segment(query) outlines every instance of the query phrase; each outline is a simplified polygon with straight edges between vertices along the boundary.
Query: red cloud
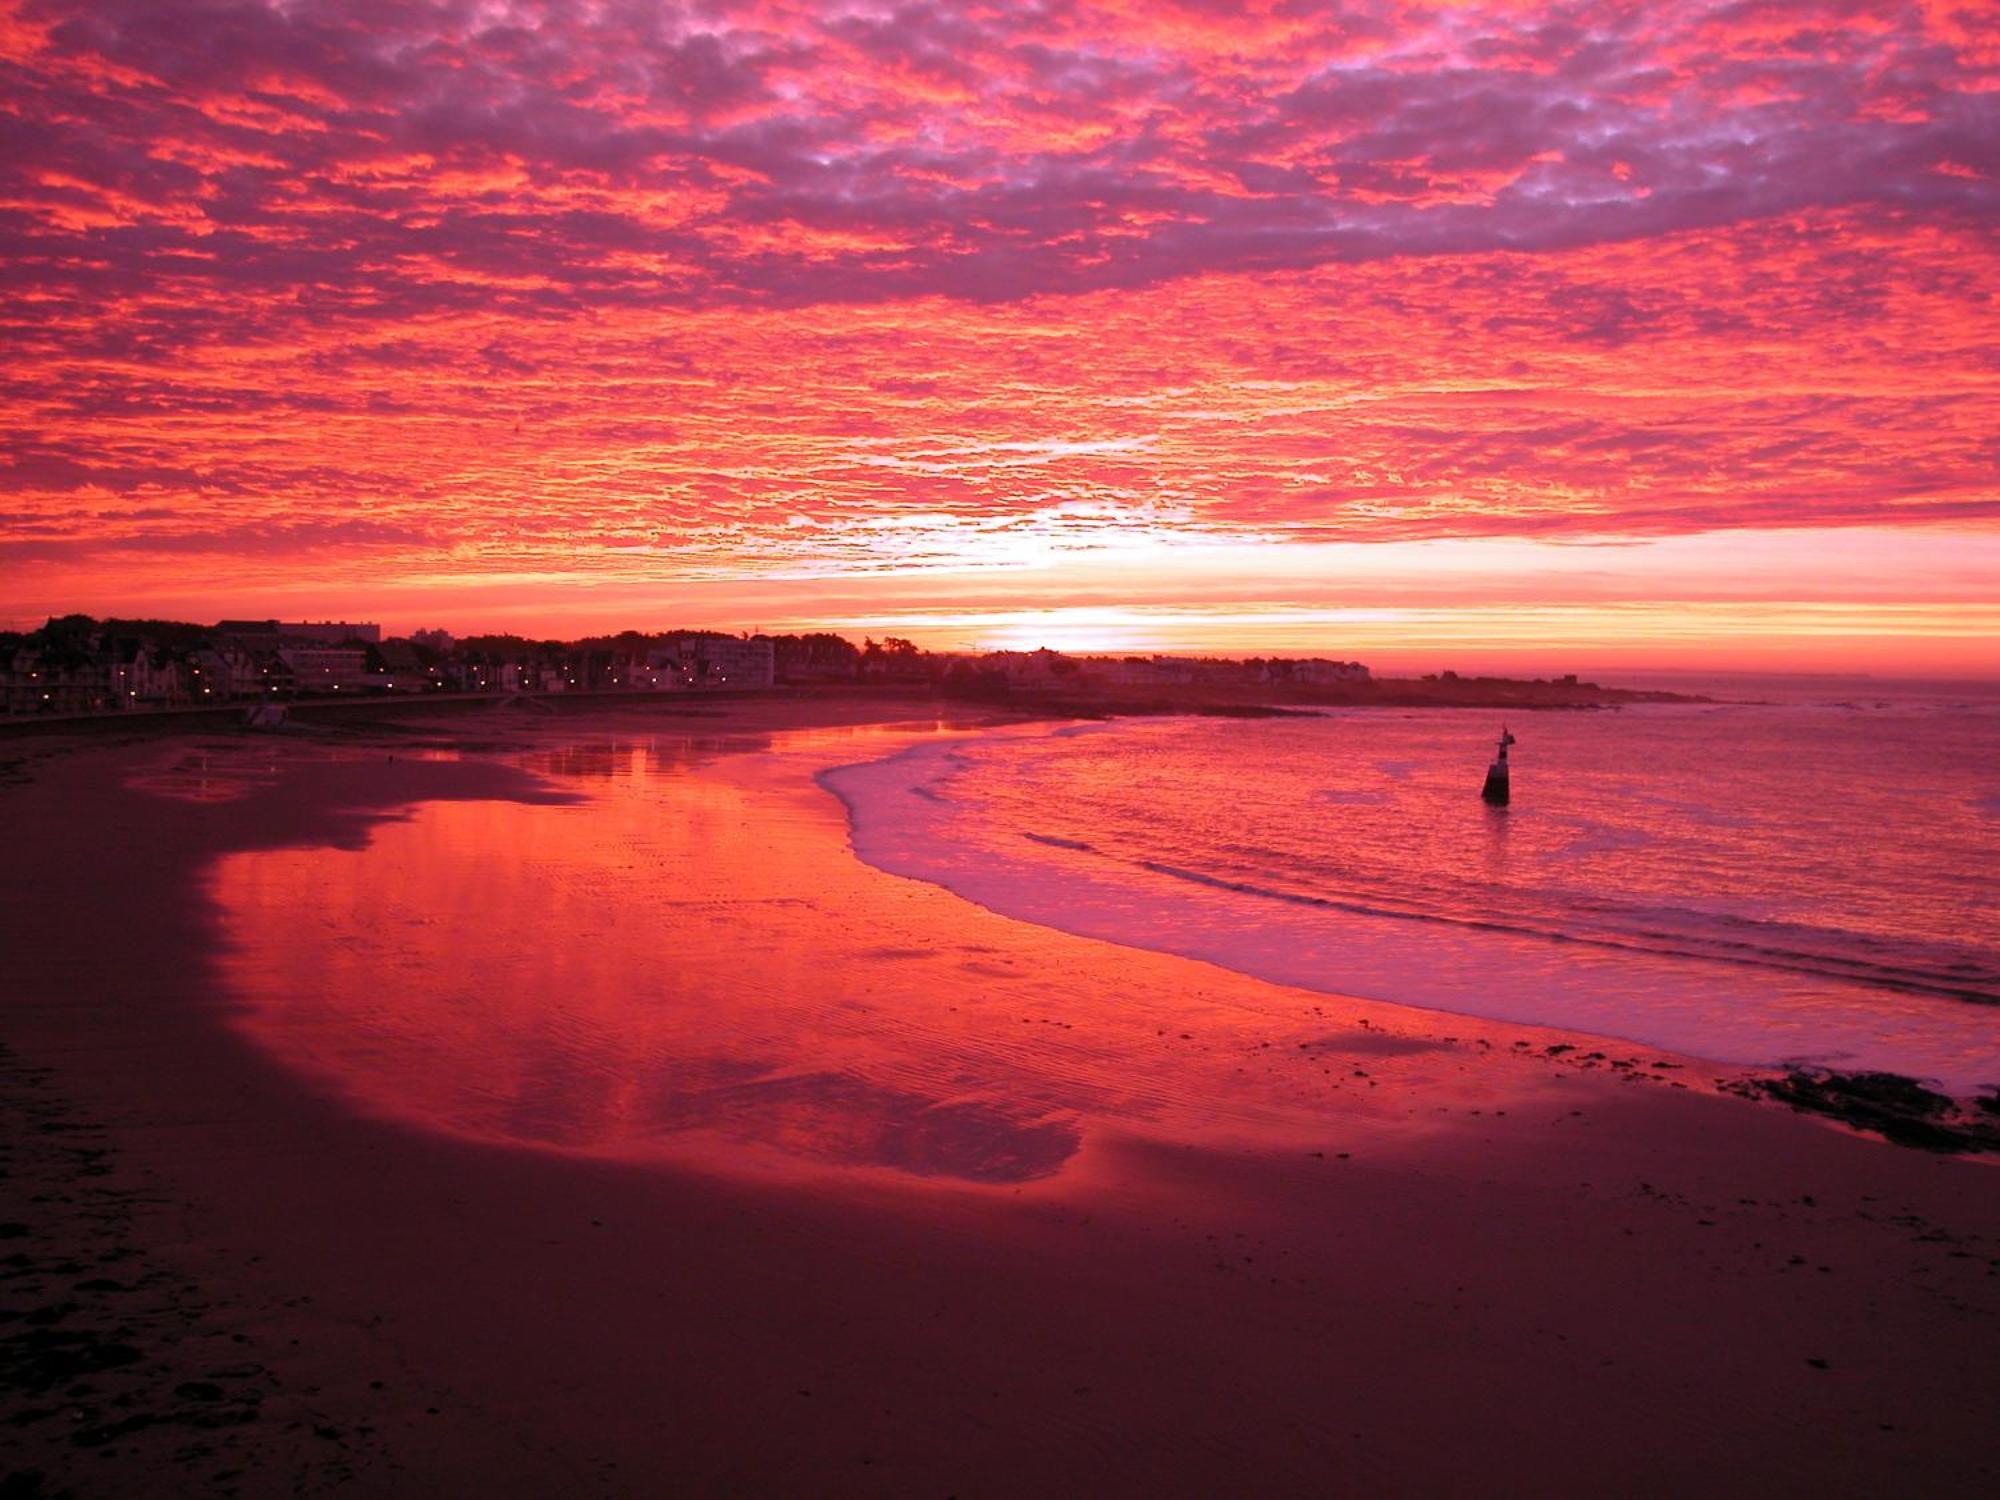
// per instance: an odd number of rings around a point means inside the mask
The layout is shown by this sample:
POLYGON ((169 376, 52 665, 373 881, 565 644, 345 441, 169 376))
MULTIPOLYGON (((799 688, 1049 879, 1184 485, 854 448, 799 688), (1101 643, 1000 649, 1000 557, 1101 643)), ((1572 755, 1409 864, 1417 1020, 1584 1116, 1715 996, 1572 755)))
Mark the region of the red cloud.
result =
POLYGON ((906 561, 883 537, 913 513, 950 518, 930 556, 976 560, 994 529, 1027 525, 1079 546, 1125 527, 1225 536, 1589 535, 1989 517, 1996 509, 1991 362, 2000 97, 1992 39, 1951 5, 1162 5, 730 4, 470 7, 364 0, 0 3, 0 228, 8 440, 0 544, 20 559, 103 555, 104 578, 194 549, 259 560, 298 547, 510 575, 677 565, 721 570, 906 561), (97 497, 106 518, 75 523, 77 497, 97 497))

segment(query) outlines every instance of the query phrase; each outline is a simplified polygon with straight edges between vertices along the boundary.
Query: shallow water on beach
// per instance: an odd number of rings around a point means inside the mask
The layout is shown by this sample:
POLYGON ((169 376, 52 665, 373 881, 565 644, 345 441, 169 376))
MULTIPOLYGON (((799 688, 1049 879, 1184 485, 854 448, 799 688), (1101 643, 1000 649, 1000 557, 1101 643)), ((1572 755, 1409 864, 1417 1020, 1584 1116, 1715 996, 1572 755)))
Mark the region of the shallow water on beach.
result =
POLYGON ((1860 701, 1641 707, 1615 712, 1528 715, 1514 721, 1514 805, 1493 810, 1476 794, 1500 721, 1489 712, 1372 710, 1292 719, 1129 721, 915 748, 895 760, 837 770, 823 778, 851 807, 857 851, 883 869, 934 881, 998 911, 1101 938, 1195 956, 1284 983, 1523 1023, 1573 1026, 1719 1060, 1762 1065, 1796 1061, 1908 1071, 1963 1091, 2000 1080, 2000 698, 1960 693, 1860 701))
POLYGON ((1701 1087, 1707 1076, 1667 1057, 1765 1065, 1794 1059, 1913 1072, 1965 1094, 1998 1078, 1994 989, 1992 715, 1956 711, 1678 708, 1533 717, 1517 724, 1516 804, 1500 814, 1475 795, 1494 726, 1485 715, 1380 713, 1262 721, 1184 719, 972 730, 934 724, 711 736, 545 727, 453 771, 251 749, 240 767, 205 761, 202 784, 242 781, 247 796, 355 807, 331 843, 315 832, 226 854, 208 868, 221 974, 243 1030, 267 1052, 368 1112, 471 1139, 816 1181, 830 1170, 1011 1190, 1088 1169, 1094 1142, 1230 1143, 1257 1152, 1314 1153, 1364 1131, 1373 1148, 1544 1098, 1559 1078, 1526 1063, 1557 1040, 1508 1023, 1625 1040, 1633 1050, 1577 1048, 1574 1065, 1701 1087))
MULTIPOLYGON (((971 744, 966 731, 907 726, 720 741, 654 736, 561 740, 516 752, 522 796, 486 782, 475 796, 424 800, 368 825, 363 837, 241 850, 213 863, 207 884, 222 939, 217 959, 241 1029, 268 1053, 366 1112, 466 1138, 642 1161, 670 1159, 727 1173, 821 1180, 828 1171, 1012 1189, 1074 1172, 1097 1142, 1138 1137, 1298 1152, 1327 1147, 1329 1129, 1365 1127, 1375 1144, 1443 1129, 1449 1110, 1493 1108, 1548 1088, 1542 1069, 1483 1067, 1484 1049, 1512 1045, 1399 1022, 1376 1005, 1274 987, 1162 955, 1136 954, 988 913, 930 885, 887 877, 852 857, 844 808, 813 779, 828 764, 881 761, 912 744, 971 744)), ((309 765, 291 795, 314 797, 309 765)))

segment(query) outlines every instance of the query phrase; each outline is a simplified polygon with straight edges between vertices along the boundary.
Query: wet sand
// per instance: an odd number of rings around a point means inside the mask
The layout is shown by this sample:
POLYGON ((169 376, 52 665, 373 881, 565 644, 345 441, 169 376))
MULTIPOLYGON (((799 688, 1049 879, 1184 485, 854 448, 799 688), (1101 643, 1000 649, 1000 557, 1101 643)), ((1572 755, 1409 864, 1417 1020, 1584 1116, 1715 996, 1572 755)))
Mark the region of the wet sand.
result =
POLYGON ((264 742, 214 734, 47 758, 0 792, 10 1158, 4 1209, 10 1393, 26 1419, 0 1428, 0 1466, 79 1493, 1058 1495, 1109 1494, 1977 1494, 2000 1478, 1990 1395, 2000 1382, 2000 1179, 1990 1165, 1905 1150, 1714 1090, 1715 1069, 1614 1043, 1340 999, 1018 924, 858 864, 815 767, 884 752, 890 737, 760 739, 796 715, 900 717, 896 706, 742 704, 690 731, 627 714, 553 727, 504 719, 264 742), (595 880, 640 880, 650 858, 683 863, 674 909, 586 963, 595 880), (516 855, 444 887, 391 954, 352 935, 380 929, 379 880, 436 881, 483 840, 516 855), (446 936, 485 913, 494 937, 445 984, 446 936), (572 924, 529 950, 508 927, 510 899, 572 924))

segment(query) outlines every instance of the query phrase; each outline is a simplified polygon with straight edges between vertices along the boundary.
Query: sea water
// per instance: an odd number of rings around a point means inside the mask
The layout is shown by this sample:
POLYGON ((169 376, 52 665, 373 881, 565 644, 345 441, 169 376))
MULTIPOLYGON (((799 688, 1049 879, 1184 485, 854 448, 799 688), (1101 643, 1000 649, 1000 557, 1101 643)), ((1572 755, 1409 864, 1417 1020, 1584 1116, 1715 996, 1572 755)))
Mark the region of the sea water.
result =
POLYGON ((2000 695, 1989 689, 1901 690, 1762 684, 1764 700, 1513 715, 1513 805, 1491 809, 1477 795, 1503 717, 1490 711, 1372 709, 1254 720, 1180 717, 1001 731, 984 738, 925 743, 887 760, 838 768, 821 779, 849 805, 855 851, 879 868, 942 885, 1000 913, 1119 943, 1188 955, 1285 984, 1499 1020, 1578 1029, 1727 1063, 1888 1069, 1927 1078, 1959 1094, 2000 1083, 2000 695))

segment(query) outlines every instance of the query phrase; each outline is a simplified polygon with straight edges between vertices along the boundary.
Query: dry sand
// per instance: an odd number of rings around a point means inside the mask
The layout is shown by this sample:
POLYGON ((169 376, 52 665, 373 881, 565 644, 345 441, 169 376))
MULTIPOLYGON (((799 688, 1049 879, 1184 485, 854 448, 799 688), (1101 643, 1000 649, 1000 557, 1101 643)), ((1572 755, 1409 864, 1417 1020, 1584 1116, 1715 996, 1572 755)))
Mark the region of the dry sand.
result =
MULTIPOLYGON (((2000 1179, 1988 1164, 1901 1149, 1712 1089, 1717 1071, 1626 1046, 1282 989, 1203 965, 1028 928, 857 864, 810 766, 843 756, 839 741, 759 741, 795 718, 905 717, 907 707, 745 702, 688 730, 640 710, 552 727, 489 715, 266 742, 215 733, 36 758, 0 794, 0 960, 5 966, 4 1350, 14 1419, 0 1427, 6 1494, 1220 1495, 1989 1494, 2000 1481, 2000 1179), (483 1053, 417 1003, 328 1008, 355 990, 287 970, 240 926, 319 867, 340 910, 355 849, 546 820, 603 784, 555 744, 665 735, 710 906, 685 915, 667 983, 730 1037, 774 1017, 751 1092, 668 1068, 670 1102, 631 1107, 633 1078, 689 1050, 677 1032, 563 1085, 582 1113, 522 1108, 526 1048, 497 1013, 483 1053), (722 898, 758 891, 757 941, 730 948, 722 898), (489 750, 455 762, 415 758, 445 740, 489 750), (280 993, 235 993, 256 975, 289 975, 280 993)), ((629 1026, 576 1001, 577 1025, 629 1026)))

